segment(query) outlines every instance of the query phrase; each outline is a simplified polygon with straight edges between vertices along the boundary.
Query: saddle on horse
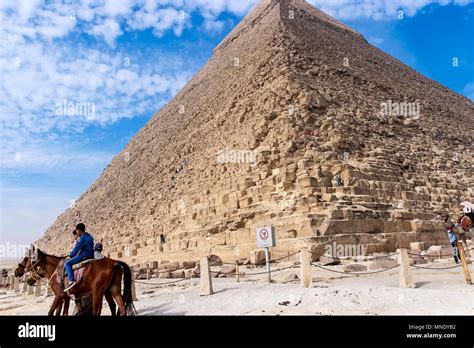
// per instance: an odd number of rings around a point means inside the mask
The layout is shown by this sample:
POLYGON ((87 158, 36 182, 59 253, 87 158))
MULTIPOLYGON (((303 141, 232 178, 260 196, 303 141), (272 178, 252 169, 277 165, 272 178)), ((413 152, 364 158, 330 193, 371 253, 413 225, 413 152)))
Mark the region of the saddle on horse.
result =
MULTIPOLYGON (((72 268, 74 272, 74 278, 76 283, 80 283, 83 277, 86 266, 93 262, 98 260, 90 258, 73 265, 72 268)), ((58 282, 63 289, 67 286, 68 280, 67 273, 64 265, 68 258, 65 258, 59 262, 58 267, 57 278, 58 282)))

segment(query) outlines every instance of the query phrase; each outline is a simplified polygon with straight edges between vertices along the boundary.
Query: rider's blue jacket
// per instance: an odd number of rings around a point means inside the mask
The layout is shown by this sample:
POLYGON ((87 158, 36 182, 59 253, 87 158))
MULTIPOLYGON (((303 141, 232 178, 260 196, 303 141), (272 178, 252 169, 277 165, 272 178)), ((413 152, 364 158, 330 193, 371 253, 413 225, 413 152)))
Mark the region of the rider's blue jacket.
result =
POLYGON ((94 243, 93 238, 89 233, 85 232, 78 239, 74 247, 69 256, 72 258, 73 257, 78 256, 89 257, 93 257, 94 253, 94 243))

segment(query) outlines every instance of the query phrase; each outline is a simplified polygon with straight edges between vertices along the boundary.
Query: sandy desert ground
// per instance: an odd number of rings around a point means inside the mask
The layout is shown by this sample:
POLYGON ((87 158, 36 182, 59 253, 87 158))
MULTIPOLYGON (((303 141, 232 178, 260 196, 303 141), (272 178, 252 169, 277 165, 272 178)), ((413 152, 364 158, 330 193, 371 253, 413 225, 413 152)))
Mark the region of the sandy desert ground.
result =
MULTIPOLYGON (((162 285, 177 280, 161 279, 144 280, 136 284, 137 298, 135 305, 139 315, 448 315, 474 315, 474 287, 465 283, 462 268, 435 271, 420 269, 412 269, 416 289, 402 289, 398 287, 398 269, 370 275, 350 276, 313 268, 313 288, 302 288, 298 280, 288 281, 292 273, 299 274, 299 269, 291 269, 273 274, 276 283, 269 284, 264 275, 245 276, 237 283, 235 278, 213 278, 214 294, 209 296, 199 296, 200 279, 187 279, 173 284, 162 285)), ((0 292, 0 315, 45 315, 52 301, 52 297, 26 295, 21 292, 5 291, 3 288, 0 292)), ((424 265, 430 267, 448 267, 453 265, 452 260, 435 260, 440 261, 424 265)), ((103 315, 109 315, 108 307, 104 304, 103 315)), ((331 269, 340 270, 340 266, 332 266, 331 269)), ((253 272, 262 272, 257 267, 253 272)), ((471 273, 474 268, 470 265, 471 273)))

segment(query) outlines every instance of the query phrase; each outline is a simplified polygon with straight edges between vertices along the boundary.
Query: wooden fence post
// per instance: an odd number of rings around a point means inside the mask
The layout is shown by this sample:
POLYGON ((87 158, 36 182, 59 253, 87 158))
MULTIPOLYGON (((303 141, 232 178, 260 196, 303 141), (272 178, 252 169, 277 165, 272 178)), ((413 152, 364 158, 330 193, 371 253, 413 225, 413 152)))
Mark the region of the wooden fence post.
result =
POLYGON ((28 286, 28 289, 27 294, 29 295, 33 295, 34 293, 34 287, 32 286, 28 286))
POLYGON ((22 292, 26 293, 28 290, 28 282, 27 284, 28 276, 26 275, 24 275, 23 280, 22 292))
POLYGON ((416 287, 412 280, 412 278, 410 266, 410 262, 408 254, 407 249, 398 249, 399 255, 398 261, 399 267, 399 286, 402 288, 412 288, 416 287))
POLYGON ((42 289, 41 282, 38 280, 35 285, 34 294, 35 297, 37 297, 41 296, 42 289))
POLYGON ((239 282, 240 280, 239 275, 240 277, 239 272, 239 263, 237 259, 236 261, 236 268, 235 266, 236 274, 236 281, 239 282))
POLYGON ((311 270, 311 265, 310 260, 311 260, 308 248, 302 248, 300 251, 300 269, 301 285, 305 288, 309 288, 313 286, 313 282, 311 270))
POLYGON ((468 266, 465 253, 463 244, 461 241, 457 241, 457 245, 461 259, 461 261, 463 269, 466 282, 466 283, 471 285, 472 284, 471 277, 468 266))
POLYGON ((210 270, 209 261, 207 256, 205 256, 200 258, 200 273, 201 283, 200 296, 205 296, 213 294, 213 291, 211 275, 210 270))
POLYGON ((132 272, 132 276, 131 287, 131 291, 132 301, 137 301, 136 290, 135 279, 135 275, 133 271, 132 272))

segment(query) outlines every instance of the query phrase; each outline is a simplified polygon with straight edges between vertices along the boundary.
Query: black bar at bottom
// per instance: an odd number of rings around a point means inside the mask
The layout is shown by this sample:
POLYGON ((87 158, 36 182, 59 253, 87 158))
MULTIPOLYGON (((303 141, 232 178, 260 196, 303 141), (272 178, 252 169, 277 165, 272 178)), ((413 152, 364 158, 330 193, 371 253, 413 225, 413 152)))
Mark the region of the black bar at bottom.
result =
POLYGON ((101 346, 115 344, 129 344, 135 347, 157 344, 161 346, 181 344, 190 345, 200 344, 222 346, 223 342, 240 345, 277 343, 295 347, 299 344, 318 346, 324 343, 332 345, 376 345, 381 346, 405 344, 416 345, 440 345, 472 347, 474 342, 474 317, 464 316, 432 316, 428 317, 410 316, 333 316, 329 317, 299 316, 209 316, 111 317, 50 317, 28 316, 0 316, 0 348, 18 346, 26 347, 40 344, 41 347, 50 345, 87 346, 101 346), (44 337, 30 337, 40 335, 44 337))

